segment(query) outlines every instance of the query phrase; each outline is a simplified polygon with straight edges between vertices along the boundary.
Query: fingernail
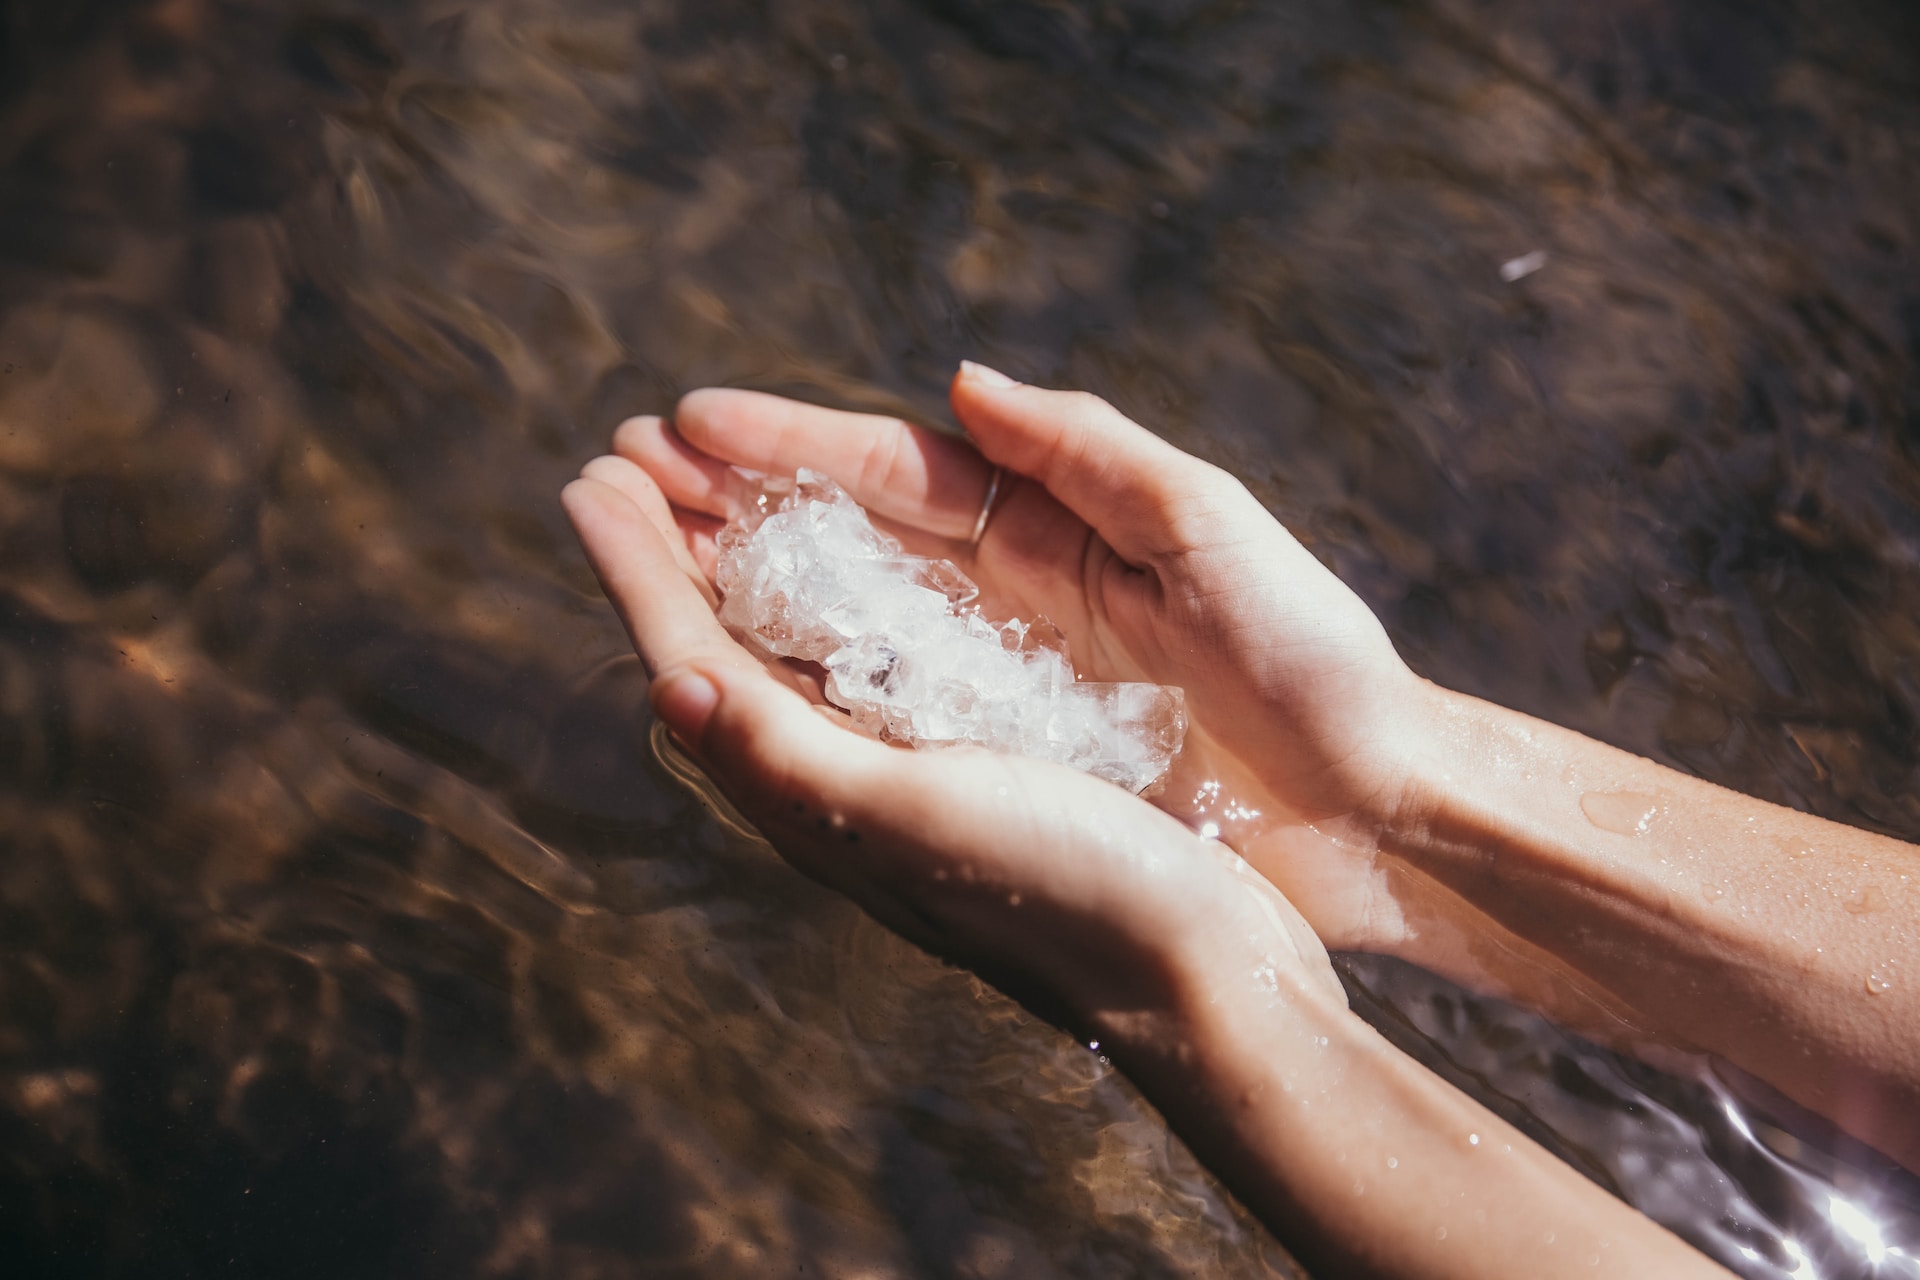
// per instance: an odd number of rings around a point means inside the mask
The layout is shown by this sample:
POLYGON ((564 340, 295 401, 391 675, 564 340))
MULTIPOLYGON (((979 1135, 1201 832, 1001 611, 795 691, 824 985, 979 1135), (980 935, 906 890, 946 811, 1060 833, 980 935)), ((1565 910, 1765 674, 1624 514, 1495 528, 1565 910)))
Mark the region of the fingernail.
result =
POLYGON ((1003 389, 1012 388, 1020 385, 1017 381, 994 369, 971 361, 962 361, 960 367, 963 375, 983 386, 995 389, 1003 389))
POLYGON ((697 671, 668 672, 655 680, 650 695, 650 700, 655 713, 678 736, 688 744, 695 744, 718 702, 719 692, 712 680, 697 671))

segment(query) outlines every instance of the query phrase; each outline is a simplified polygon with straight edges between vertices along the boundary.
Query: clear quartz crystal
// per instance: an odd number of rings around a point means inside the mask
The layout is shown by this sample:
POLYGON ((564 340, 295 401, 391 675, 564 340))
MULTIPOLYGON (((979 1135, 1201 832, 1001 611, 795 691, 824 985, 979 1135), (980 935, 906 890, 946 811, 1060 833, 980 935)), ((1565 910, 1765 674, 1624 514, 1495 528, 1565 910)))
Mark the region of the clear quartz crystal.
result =
POLYGON ((1062 633, 1043 618, 993 625, 973 606, 977 587, 951 562, 907 555, 896 540, 874 528, 863 509, 823 474, 803 469, 792 479, 753 477, 736 507, 742 511, 719 535, 720 621, 764 654, 818 662, 827 669, 826 697, 849 712, 858 727, 883 739, 929 748, 964 745, 1058 761, 1140 793, 1164 775, 1180 747, 1187 723, 1182 689, 1149 684, 1076 681, 1062 633))

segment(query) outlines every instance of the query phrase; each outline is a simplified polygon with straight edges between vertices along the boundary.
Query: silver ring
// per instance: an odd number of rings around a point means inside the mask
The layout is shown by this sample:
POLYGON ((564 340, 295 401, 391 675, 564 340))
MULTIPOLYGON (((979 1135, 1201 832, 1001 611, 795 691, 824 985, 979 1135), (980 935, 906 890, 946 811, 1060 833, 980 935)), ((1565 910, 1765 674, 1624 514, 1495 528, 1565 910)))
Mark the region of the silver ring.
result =
POLYGON ((993 471, 969 539, 969 545, 978 547, 987 525, 999 492, 1004 474, 1004 468, 996 466, 993 471))

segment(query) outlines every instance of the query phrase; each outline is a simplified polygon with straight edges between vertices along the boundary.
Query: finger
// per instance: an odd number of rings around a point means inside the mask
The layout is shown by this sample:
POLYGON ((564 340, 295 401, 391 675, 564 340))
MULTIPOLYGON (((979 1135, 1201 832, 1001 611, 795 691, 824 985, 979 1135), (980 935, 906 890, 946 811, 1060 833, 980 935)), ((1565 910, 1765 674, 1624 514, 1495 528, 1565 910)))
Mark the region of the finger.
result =
MULTIPOLYGON (((671 424, 655 416, 643 416, 625 420, 615 433, 614 446, 618 459, 638 465, 671 503, 673 517, 701 574, 709 581, 713 579, 719 554, 714 540, 731 515, 735 480, 730 466, 688 445, 671 424)), ((886 531, 911 544, 924 539, 924 530, 890 521, 886 531)))
POLYGON ((894 418, 826 409, 762 393, 731 389, 702 389, 681 399, 674 424, 686 444, 725 462, 773 474, 791 474, 802 466, 821 470, 846 489, 857 502, 877 514, 947 538, 965 539, 971 532, 993 469, 971 446, 948 435, 894 418))
POLYGON ((980 365, 963 364, 951 387, 951 399, 957 416, 986 459, 1038 482, 1104 538, 1123 558, 1137 564, 1184 551, 1208 537, 1220 509, 1240 487, 1226 473, 1164 441, 1091 394, 1024 386, 980 365))
POLYGON ((655 480, 672 504, 724 519, 733 514, 729 508, 729 464, 690 445, 673 426, 657 416, 647 415, 628 419, 615 431, 613 447, 616 454, 642 467, 655 480))
POLYGON ((660 529, 627 494, 598 478, 582 478, 566 486, 561 499, 599 581, 617 610, 650 675, 700 658, 734 668, 759 670, 759 664, 732 640, 718 622, 707 600, 682 567, 660 529))
POLYGON ((704 580, 711 582, 716 579, 719 557, 717 535, 726 523, 718 518, 682 511, 680 518, 686 534, 687 547, 704 580))
POLYGON ((905 834, 940 828, 937 794, 929 795, 919 773, 903 766, 908 754, 835 724, 794 692, 751 679, 725 666, 697 661, 662 673, 649 695, 655 711, 735 803, 801 871, 851 894, 871 909, 880 881, 901 870, 888 859, 870 866, 872 857, 905 834))
POLYGON ((623 457, 603 456, 592 460, 581 470, 582 477, 603 483, 625 495, 660 532, 683 572, 693 579, 711 608, 717 607, 718 601, 709 584, 708 577, 694 555, 686 532, 675 516, 666 499, 645 470, 623 457))
POLYGON ((805 830, 818 816, 828 819, 819 830, 835 830, 873 805, 877 795, 892 798, 892 787, 879 784, 900 752, 830 721, 815 706, 788 690, 745 678, 729 666, 694 661, 664 672, 650 696, 657 712, 722 785, 739 793, 743 808, 765 822, 788 824, 787 814, 808 814, 808 820, 794 824, 805 830))

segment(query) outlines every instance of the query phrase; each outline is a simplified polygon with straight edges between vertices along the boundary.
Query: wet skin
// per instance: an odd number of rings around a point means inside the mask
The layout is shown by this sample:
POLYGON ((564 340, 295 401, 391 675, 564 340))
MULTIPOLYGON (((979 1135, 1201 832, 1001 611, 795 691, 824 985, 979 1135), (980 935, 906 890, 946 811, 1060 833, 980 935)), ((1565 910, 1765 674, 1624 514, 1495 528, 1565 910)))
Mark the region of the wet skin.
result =
POLYGON ((1913 912, 1909 847, 1761 804, 1419 680, 1402 664, 1371 614, 1225 473, 1178 452, 1092 397, 1017 386, 971 367, 955 380, 953 403, 970 439, 742 392, 695 392, 674 420, 633 419, 565 496, 584 545, 653 674, 656 711, 788 859, 908 937, 977 970, 1051 1016, 1099 1039, 1229 1185, 1324 1264, 1387 1274, 1550 1274, 1603 1261, 1665 1268, 1709 1266, 1392 1050, 1346 1010, 1320 944, 1389 951, 1535 1005, 1620 1043, 1657 1041, 1713 1051, 1899 1157, 1913 1140, 1896 1126, 1913 1091, 1900 987, 1873 987, 1850 967, 1864 954, 1903 945, 1913 912), (810 702, 803 677, 770 674, 717 627, 708 582, 728 466, 824 469, 924 554, 951 555, 981 582, 989 610, 1052 616, 1090 676, 1182 684, 1194 716, 1194 741, 1161 802, 1179 812, 1192 781, 1222 782, 1242 819, 1211 842, 1152 806, 1066 770, 974 753, 912 754, 858 738, 810 702), (1828 910, 1807 899, 1787 922, 1761 889, 1777 879, 1751 847, 1752 833, 1831 849, 1822 888, 1836 893, 1833 868, 1874 862, 1880 879, 1828 910), (994 464, 1015 476, 978 549, 965 545, 994 464))

